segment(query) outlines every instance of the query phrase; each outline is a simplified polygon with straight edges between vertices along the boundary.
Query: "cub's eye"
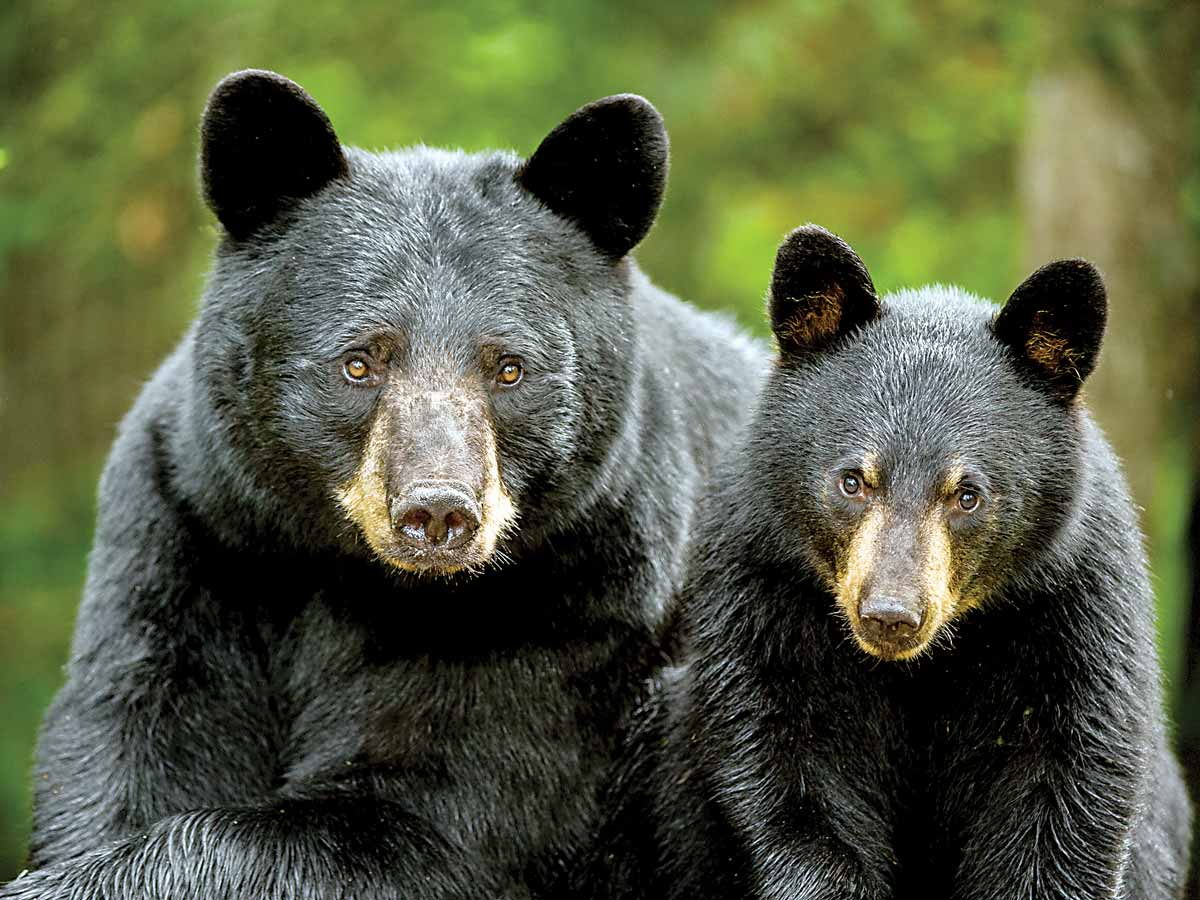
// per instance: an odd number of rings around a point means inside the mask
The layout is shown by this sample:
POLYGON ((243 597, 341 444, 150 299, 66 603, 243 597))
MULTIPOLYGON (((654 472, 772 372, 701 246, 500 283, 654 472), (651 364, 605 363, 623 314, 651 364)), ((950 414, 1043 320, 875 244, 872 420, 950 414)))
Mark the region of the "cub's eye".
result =
POLYGON ((861 497, 863 493, 863 483, 860 475, 854 472, 843 473, 840 482, 840 486, 842 493, 848 497, 861 497))
POLYGON ((348 380, 352 382, 361 382, 366 380, 372 372, 369 365, 362 357, 352 357, 343 363, 343 371, 348 380))
POLYGON ((505 359, 502 363, 495 376, 495 380, 500 386, 507 387, 512 387, 519 383, 523 377, 523 369, 518 361, 511 359, 505 359))
POLYGON ((969 489, 961 489, 958 494, 957 500, 959 508, 965 512, 973 512, 979 505, 979 497, 977 493, 969 489))

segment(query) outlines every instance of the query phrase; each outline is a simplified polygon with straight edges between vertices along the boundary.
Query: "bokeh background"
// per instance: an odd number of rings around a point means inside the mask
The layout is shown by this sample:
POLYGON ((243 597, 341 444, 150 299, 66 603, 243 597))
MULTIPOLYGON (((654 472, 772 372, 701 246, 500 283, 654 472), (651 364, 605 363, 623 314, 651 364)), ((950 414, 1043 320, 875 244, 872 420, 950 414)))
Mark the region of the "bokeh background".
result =
POLYGON ((745 326, 765 334, 762 300, 776 245, 790 227, 812 220, 841 233, 861 252, 881 290, 942 280, 1000 300, 1037 264, 1069 254, 1090 257, 1107 272, 1113 312, 1101 367, 1088 390, 1095 410, 1126 461, 1153 558, 1163 658, 1171 707, 1194 771, 1200 742, 1200 692, 1193 690, 1188 646, 1194 647, 1195 490, 1200 446, 1197 303, 1200 284, 1200 3, 1163 0, 1099 2, 896 0, 888 2, 659 0, 647 5, 602 0, 330 3, 308 0, 282 2, 12 0, 0 6, 0 884, 21 869, 27 835, 31 754, 40 717, 61 678, 93 525, 95 485, 115 424, 192 316, 217 233, 196 192, 197 121, 209 88, 226 72, 250 66, 276 69, 299 81, 324 105, 344 142, 369 149, 424 144, 531 151, 549 129, 583 102, 618 91, 642 92, 662 110, 674 143, 671 178, 663 214, 636 256, 656 282, 704 307, 732 310, 745 326))

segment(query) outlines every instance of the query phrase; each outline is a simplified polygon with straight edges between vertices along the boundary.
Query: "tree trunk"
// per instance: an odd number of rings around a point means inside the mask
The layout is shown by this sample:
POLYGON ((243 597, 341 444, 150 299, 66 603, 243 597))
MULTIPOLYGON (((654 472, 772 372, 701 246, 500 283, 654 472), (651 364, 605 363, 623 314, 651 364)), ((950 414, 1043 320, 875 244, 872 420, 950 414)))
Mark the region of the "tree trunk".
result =
MULTIPOLYGON (((1124 461, 1136 502, 1143 507, 1158 595, 1160 643, 1179 727, 1179 750, 1194 797, 1200 797, 1200 599, 1194 598, 1200 521, 1188 540, 1188 519, 1194 502, 1200 520, 1200 477, 1200 334, 1197 321, 1198 280, 1196 222, 1189 222, 1184 203, 1187 178, 1197 178, 1195 136, 1197 75, 1200 71, 1200 4, 1131 2, 1054 9, 1054 21, 1045 21, 1047 60, 1032 83, 1019 180, 1028 230, 1025 242, 1026 269, 1063 256, 1085 256, 1102 268, 1109 291, 1109 321, 1100 365, 1087 387, 1090 404, 1124 461)), ((1200 897, 1200 885, 1194 865, 1190 895, 1200 897)))

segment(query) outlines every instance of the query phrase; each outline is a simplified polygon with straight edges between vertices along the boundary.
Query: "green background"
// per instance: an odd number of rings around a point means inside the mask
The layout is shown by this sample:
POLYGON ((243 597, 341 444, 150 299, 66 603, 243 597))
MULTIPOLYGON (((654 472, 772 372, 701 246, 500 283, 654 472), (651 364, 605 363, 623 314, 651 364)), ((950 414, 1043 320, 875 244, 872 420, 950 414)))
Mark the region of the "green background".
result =
POLYGON ((1110 387, 1095 389, 1096 412, 1128 461, 1155 564, 1165 668, 1177 718, 1186 724, 1196 704, 1185 702, 1186 551, 1182 543, 1196 467, 1196 250, 1200 246, 1196 18, 1180 3, 823 2, 665 0, 652 4, 589 2, 332 3, 309 0, 239 4, 220 0, 111 4, 18 0, 0 9, 0 726, 0 882, 20 870, 27 837, 31 755, 38 721, 60 681, 90 545, 96 480, 118 419, 193 315, 217 232, 196 190, 197 122, 208 90, 223 74, 244 67, 272 68, 302 83, 326 109, 345 143, 372 149, 418 144, 532 151, 545 133, 577 106, 603 95, 633 90, 650 98, 664 115, 672 138, 672 170, 665 207, 637 259, 657 283, 704 307, 730 309, 747 328, 764 334, 763 297, 776 245, 789 228, 813 220, 842 234, 863 255, 881 291, 940 280, 1000 301, 1037 264, 1070 252, 1097 258, 1126 290, 1111 299, 1136 325, 1111 331, 1102 366, 1110 387), (1104 169, 1084 201, 1111 198, 1113 247, 1067 225, 1043 230, 1049 210, 1080 210, 1059 179, 1040 182, 1029 161, 1072 156, 1064 142, 1122 148, 1129 131, 1142 137, 1153 191, 1129 188, 1135 170, 1104 169), (1090 85, 1114 99, 1078 121, 1043 113, 1058 83, 1090 85), (1154 432, 1129 423, 1134 408, 1153 412, 1154 432), (1116 109, 1130 115, 1115 126, 1103 118, 1116 109))

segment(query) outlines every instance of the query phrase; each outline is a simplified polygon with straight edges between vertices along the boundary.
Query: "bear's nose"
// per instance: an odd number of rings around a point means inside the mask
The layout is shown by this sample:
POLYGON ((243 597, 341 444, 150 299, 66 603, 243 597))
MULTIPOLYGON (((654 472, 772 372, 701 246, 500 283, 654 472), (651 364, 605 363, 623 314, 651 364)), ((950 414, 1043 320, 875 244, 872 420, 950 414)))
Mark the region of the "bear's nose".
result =
POLYGON ((923 618, 912 605, 894 597, 885 596, 879 597, 872 596, 862 602, 859 609, 859 613, 863 628, 869 640, 880 643, 894 642, 909 638, 919 630, 923 618))
POLYGON ((450 549, 468 542, 480 526, 480 514, 478 504, 468 491, 452 483, 423 483, 409 488, 402 497, 394 498, 390 505, 394 527, 400 536, 417 547, 428 549, 450 549))

